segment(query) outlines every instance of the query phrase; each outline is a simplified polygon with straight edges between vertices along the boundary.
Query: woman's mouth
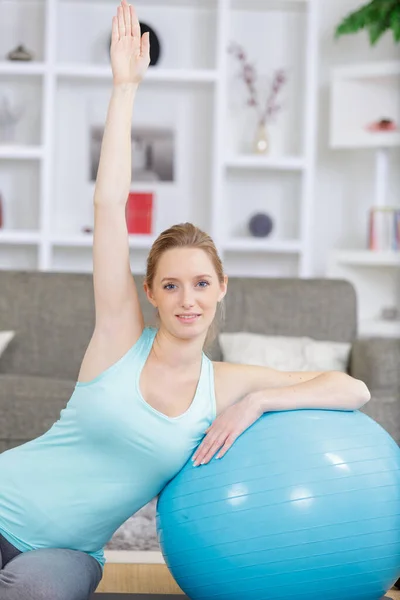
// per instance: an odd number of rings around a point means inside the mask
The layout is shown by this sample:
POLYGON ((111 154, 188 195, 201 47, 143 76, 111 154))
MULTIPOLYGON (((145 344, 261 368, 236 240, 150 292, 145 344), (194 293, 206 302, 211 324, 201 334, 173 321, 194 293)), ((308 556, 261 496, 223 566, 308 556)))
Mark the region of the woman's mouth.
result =
POLYGON ((181 323, 183 323, 187 324, 195 322, 201 315, 192 313, 193 314, 183 315, 176 315, 178 319, 181 323))

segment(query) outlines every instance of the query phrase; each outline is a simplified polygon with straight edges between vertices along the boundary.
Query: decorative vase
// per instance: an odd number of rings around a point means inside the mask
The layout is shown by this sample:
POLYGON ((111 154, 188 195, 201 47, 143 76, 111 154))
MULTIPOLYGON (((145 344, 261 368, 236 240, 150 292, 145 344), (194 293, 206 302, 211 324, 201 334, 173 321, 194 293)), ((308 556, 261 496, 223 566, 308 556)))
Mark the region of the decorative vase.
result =
POLYGON ((16 106, 12 104, 8 96, 5 95, 0 98, 0 143, 15 143, 17 125, 24 112, 22 105, 16 106))
POLYGON ((269 141, 268 134, 266 126, 264 122, 260 122, 257 127, 256 133, 254 141, 254 152, 258 154, 265 154, 269 152, 269 141))

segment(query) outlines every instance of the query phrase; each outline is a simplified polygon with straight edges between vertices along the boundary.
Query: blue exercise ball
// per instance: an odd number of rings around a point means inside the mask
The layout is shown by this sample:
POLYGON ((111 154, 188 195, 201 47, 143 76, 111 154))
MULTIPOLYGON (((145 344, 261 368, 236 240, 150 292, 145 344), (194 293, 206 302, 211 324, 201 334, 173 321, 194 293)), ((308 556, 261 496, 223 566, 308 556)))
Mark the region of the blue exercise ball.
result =
POLYGON ((298 410, 266 413, 238 438, 224 457, 195 468, 190 460, 162 491, 157 502, 157 530, 159 543, 167 566, 180 587, 193 600, 297 600, 379 600, 400 576, 400 449, 391 436, 373 420, 359 411, 298 410))

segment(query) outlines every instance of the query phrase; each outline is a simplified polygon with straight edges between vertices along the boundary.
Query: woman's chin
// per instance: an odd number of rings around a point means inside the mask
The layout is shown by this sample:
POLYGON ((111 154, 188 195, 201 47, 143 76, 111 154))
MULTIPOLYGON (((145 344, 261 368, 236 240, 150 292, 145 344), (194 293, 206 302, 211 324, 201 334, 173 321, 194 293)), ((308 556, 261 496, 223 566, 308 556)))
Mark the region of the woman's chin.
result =
POLYGON ((202 334, 206 334, 209 327, 204 319, 203 315, 201 315, 192 322, 188 323, 182 321, 182 319, 175 317, 176 322, 174 328, 178 331, 180 335, 191 337, 193 335, 197 336, 202 334))

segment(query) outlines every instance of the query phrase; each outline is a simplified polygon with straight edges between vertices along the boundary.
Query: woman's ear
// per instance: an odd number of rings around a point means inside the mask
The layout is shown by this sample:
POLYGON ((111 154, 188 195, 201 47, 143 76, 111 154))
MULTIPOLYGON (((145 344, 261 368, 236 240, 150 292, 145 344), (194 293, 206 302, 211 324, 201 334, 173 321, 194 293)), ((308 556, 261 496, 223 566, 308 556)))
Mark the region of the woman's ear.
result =
POLYGON ((226 274, 224 277, 224 280, 220 287, 221 287, 222 294, 220 296, 218 300, 218 302, 221 302, 225 296, 227 292, 228 277, 226 274))
POLYGON ((156 308, 157 308, 157 306, 154 299, 151 291, 147 283, 144 283, 143 286, 147 298, 152 305, 156 308))

